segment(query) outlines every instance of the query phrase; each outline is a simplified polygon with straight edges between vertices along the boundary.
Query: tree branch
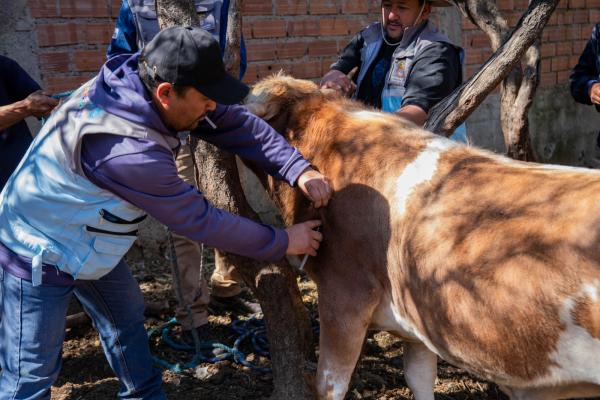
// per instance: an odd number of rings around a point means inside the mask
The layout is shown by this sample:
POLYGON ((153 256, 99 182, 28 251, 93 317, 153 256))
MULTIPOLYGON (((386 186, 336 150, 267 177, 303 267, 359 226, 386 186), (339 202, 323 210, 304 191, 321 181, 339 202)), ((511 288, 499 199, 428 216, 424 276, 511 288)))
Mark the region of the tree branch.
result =
POLYGON ((463 122, 487 96, 512 70, 520 61, 526 51, 540 35, 557 5, 559 0, 533 0, 526 13, 521 19, 508 39, 483 66, 477 73, 431 110, 429 119, 426 123, 425 128, 434 132, 448 136, 453 132, 455 128, 463 122))

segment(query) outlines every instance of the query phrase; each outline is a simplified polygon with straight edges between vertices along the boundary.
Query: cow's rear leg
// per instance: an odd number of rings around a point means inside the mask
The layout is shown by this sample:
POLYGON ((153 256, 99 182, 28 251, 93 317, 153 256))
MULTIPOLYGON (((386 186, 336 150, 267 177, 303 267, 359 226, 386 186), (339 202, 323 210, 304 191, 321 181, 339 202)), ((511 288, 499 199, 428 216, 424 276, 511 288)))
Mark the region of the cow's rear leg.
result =
MULTIPOLYGON (((361 299, 348 297, 345 293, 327 299, 320 296, 319 301, 320 325, 319 358, 317 372, 316 388, 319 399, 336 400, 342 400, 347 392, 349 383, 362 349, 362 347, 375 305, 375 299, 361 299)), ((326 295, 333 295, 332 290, 326 295)))
POLYGON ((417 342, 404 342, 404 353, 403 357, 404 363, 404 373, 407 384, 413 393, 416 400, 434 400, 434 386, 437 375, 437 355, 429 350, 423 343, 417 342))

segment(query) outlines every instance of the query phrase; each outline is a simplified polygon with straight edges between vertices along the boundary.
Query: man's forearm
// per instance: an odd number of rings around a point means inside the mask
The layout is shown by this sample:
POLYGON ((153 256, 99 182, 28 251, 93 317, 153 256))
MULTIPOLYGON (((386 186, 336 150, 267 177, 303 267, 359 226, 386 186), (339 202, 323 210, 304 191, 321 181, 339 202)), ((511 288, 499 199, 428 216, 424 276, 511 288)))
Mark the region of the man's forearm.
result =
POLYGON ((423 125, 427 119, 428 115, 423 109, 418 106, 412 105, 406 105, 399 109, 396 114, 414 123, 419 126, 423 126, 423 125))
POLYGON ((4 106, 0 107, 0 130, 4 130, 21 121, 30 115, 28 108, 25 101, 20 101, 4 106))

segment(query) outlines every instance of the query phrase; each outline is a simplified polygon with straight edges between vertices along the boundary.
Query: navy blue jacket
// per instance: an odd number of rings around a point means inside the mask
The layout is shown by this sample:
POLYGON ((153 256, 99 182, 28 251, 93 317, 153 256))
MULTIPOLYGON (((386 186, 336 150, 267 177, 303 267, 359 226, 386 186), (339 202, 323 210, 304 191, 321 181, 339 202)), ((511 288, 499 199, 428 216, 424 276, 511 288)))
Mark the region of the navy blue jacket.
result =
MULTIPOLYGON (((25 121, 23 120, 4 130, 0 130, 0 190, 1 190, 27 150, 32 140, 31 134, 25 121)), ((24 99, 32 93, 40 89, 39 85, 13 60, 6 57, 0 56, 0 106, 5 106, 24 99)))
MULTIPOLYGON (((592 104, 589 94, 589 90, 592 84, 600 82, 600 22, 593 27, 592 35, 579 59, 578 63, 574 68, 570 77, 570 87, 573 98, 580 103, 590 105, 592 104)), ((596 109, 600 112, 600 106, 596 105, 596 109)))

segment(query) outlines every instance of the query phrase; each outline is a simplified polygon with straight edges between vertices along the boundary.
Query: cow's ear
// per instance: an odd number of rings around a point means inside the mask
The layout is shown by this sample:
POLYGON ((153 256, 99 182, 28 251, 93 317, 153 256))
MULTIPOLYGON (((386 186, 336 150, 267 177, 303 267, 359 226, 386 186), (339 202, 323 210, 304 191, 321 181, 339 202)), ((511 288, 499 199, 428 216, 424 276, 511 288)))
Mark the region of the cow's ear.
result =
POLYGON ((334 89, 330 88, 321 87, 319 90, 322 95, 327 99, 332 99, 341 98, 342 94, 338 91, 334 89))

